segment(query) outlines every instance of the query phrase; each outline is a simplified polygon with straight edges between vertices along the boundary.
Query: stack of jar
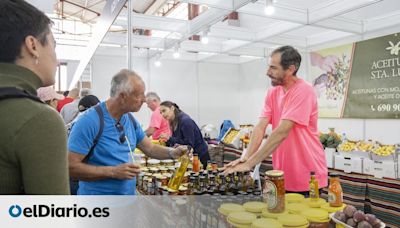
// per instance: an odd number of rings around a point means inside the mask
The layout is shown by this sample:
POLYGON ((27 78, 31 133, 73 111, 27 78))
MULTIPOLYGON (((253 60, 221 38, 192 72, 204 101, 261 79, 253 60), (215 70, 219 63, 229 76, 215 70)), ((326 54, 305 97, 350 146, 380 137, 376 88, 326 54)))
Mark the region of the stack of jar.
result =
POLYGON ((258 180, 255 181, 250 177, 249 172, 239 173, 233 173, 226 176, 219 170, 201 170, 197 173, 191 173, 189 179, 188 194, 193 195, 222 195, 233 196, 238 195, 242 196, 249 195, 261 195, 261 191, 258 186, 258 180))
MULTIPOLYGON (((145 166, 141 168, 141 173, 138 175, 137 188, 140 194, 147 195, 161 195, 166 194, 177 195, 178 193, 183 194, 184 192, 173 191, 169 191, 166 187, 171 177, 175 171, 175 165, 177 164, 177 160, 164 160, 148 159, 145 166)), ((188 180, 189 172, 187 172, 184 179, 182 188, 186 191, 183 187, 187 186, 188 180)))
POLYGON ((145 195, 212 195, 243 196, 241 199, 245 196, 261 196, 261 189, 259 184, 259 180, 253 180, 248 172, 233 173, 225 176, 217 166, 216 162, 209 161, 206 169, 202 169, 201 165, 196 154, 194 154, 193 163, 189 165, 182 182, 178 190, 173 190, 168 188, 168 183, 172 177, 176 169, 179 164, 178 160, 165 160, 147 159, 146 166, 141 168, 141 172, 138 177, 137 186, 138 192, 145 195))
POLYGON ((336 174, 330 174, 330 180, 328 202, 323 199, 319 198, 319 186, 314 172, 310 172, 310 198, 304 199, 304 196, 299 194, 293 193, 285 194, 284 181, 283 172, 278 170, 273 170, 265 172, 265 183, 263 191, 263 195, 264 201, 268 203, 268 208, 262 211, 262 216, 268 218, 276 219, 285 227, 318 227, 325 228, 329 227, 329 213, 342 210, 344 206, 343 201, 342 190, 340 185, 339 176, 336 174))

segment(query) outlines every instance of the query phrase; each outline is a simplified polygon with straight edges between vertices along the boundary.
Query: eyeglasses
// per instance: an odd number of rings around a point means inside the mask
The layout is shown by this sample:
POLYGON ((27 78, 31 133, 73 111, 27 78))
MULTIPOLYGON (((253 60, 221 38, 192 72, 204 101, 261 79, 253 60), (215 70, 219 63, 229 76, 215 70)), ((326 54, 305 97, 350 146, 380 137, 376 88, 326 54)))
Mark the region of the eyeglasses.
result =
POLYGON ((120 133, 119 140, 121 144, 125 142, 126 141, 126 137, 123 126, 120 122, 117 122, 116 125, 115 125, 119 132, 120 133))

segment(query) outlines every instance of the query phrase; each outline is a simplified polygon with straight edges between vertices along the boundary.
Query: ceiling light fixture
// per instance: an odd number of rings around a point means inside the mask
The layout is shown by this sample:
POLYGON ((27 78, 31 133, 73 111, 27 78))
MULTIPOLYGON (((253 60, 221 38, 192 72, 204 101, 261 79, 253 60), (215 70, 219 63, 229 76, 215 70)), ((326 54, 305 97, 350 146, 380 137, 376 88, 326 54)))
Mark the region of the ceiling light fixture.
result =
POLYGON ((264 10, 264 11, 266 15, 270 15, 274 14, 275 10, 275 7, 273 5, 273 1, 271 0, 266 0, 266 6, 264 10))
POLYGON ((161 55, 159 54, 157 54, 154 64, 156 67, 160 67, 162 64, 160 60, 161 55))
POLYGON ((176 59, 180 57, 179 48, 179 44, 175 46, 174 50, 173 57, 176 59))
POLYGON ((203 30, 203 35, 201 37, 201 42, 204 44, 208 44, 209 43, 208 30, 207 28, 204 32, 203 30))

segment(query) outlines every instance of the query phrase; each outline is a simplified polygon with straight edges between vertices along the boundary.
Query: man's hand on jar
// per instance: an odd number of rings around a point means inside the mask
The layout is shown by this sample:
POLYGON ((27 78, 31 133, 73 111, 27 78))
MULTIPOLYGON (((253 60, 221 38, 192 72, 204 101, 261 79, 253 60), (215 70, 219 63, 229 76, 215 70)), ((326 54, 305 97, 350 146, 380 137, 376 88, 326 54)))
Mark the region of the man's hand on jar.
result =
POLYGON ((190 146, 178 145, 180 146, 177 146, 173 148, 172 147, 172 151, 171 153, 173 158, 176 159, 180 157, 186 153, 187 153, 188 157, 190 155, 191 151, 192 151, 190 146))

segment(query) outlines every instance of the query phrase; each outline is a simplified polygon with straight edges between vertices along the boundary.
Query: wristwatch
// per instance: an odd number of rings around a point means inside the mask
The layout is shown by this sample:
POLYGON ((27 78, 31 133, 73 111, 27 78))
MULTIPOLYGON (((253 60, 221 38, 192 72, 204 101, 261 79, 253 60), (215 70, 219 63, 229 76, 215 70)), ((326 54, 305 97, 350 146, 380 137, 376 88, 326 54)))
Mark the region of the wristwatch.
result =
POLYGON ((170 147, 168 149, 168 154, 170 159, 174 159, 172 152, 174 151, 174 148, 170 147))

